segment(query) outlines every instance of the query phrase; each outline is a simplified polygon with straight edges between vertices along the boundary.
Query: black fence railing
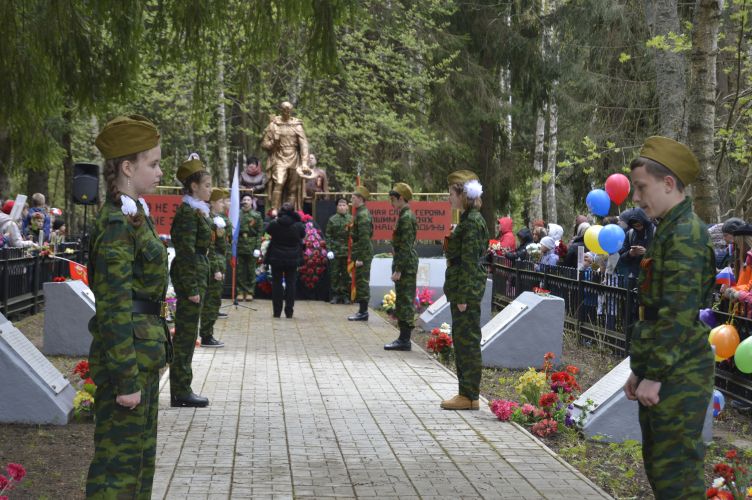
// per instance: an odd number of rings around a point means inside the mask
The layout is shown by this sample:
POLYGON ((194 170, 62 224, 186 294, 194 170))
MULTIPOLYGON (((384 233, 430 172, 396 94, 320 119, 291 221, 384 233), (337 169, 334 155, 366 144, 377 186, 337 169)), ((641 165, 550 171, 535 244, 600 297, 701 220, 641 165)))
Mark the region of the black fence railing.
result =
MULTIPOLYGON (((575 269, 558 266, 539 266, 529 261, 512 261, 498 256, 493 263, 493 302, 495 307, 503 309, 523 292, 538 287, 548 290, 554 295, 563 298, 565 302, 565 330, 575 335, 579 342, 606 350, 615 356, 624 357, 628 355, 631 339, 632 324, 637 320, 638 296, 636 279, 619 276, 604 275, 590 270, 579 271, 575 269)), ((716 387, 733 398, 752 405, 752 376, 737 371, 731 358, 716 365, 716 387)), ((736 307, 735 314, 715 312, 719 323, 732 322, 737 329, 742 340, 752 335, 752 305, 743 304, 736 307)), ((722 303, 719 309, 728 311, 728 303, 722 303)))
MULTIPOLYGON (((13 320, 27 314, 32 314, 39 312, 44 301, 43 284, 58 276, 69 278, 69 262, 41 255, 39 252, 21 248, 2 248, 0 252, 0 311, 6 318, 13 320)), ((58 246, 58 256, 78 262, 82 262, 78 243, 65 243, 58 246), (75 253, 65 253, 65 249, 71 249, 75 253)))

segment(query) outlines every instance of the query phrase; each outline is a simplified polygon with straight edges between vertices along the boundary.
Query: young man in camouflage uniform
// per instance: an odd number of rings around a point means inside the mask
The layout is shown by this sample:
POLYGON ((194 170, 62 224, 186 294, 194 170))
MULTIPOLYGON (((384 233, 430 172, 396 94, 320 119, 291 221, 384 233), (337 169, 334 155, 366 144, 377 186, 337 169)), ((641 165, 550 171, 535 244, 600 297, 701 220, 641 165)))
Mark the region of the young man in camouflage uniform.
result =
POLYGON ((646 472, 656 498, 704 498, 704 448, 702 430, 713 389, 714 359, 708 340, 708 328, 698 320, 698 310, 707 306, 714 282, 714 252, 704 223, 694 214, 691 199, 684 194, 684 187, 696 179, 700 170, 698 161, 687 147, 671 139, 654 136, 646 140, 637 159, 630 164, 634 201, 652 218, 660 220, 653 241, 642 262, 639 280, 640 299, 639 320, 633 329, 631 349, 631 373, 624 387, 627 398, 639 401, 639 416, 643 440, 643 456, 646 472))
POLYGON ((347 318, 351 321, 367 321, 369 317, 368 304, 370 297, 370 271, 373 252, 371 240, 373 233, 372 217, 365 205, 370 196, 370 192, 363 186, 358 186, 352 196, 352 202, 356 210, 351 229, 352 246, 349 265, 354 265, 355 275, 356 295, 355 299, 359 305, 359 311, 354 315, 347 318))
POLYGON ((479 410, 479 392, 482 367, 481 348, 480 303, 484 292, 487 275, 484 265, 486 251, 488 244, 488 231, 484 220, 480 213, 482 188, 475 173, 467 170, 460 170, 448 175, 449 198, 452 208, 462 210, 459 223, 448 237, 445 244, 445 255, 447 262, 444 287, 444 292, 449 303, 452 320, 452 331, 458 380, 458 395, 441 402, 441 408, 449 410, 479 410))
POLYGON ((351 281, 347 271, 349 226, 352 221, 352 217, 348 212, 348 203, 346 199, 341 198, 337 200, 337 212, 328 220, 326 228, 326 242, 328 250, 333 253, 333 257, 330 261, 330 274, 331 304, 341 303, 350 304, 350 287, 351 281))
POLYGON ((253 300, 256 286, 256 267, 258 256, 261 246, 261 239, 264 233, 264 223, 261 214, 252 208, 253 197, 247 194, 242 196, 239 224, 239 234, 237 246, 237 280, 238 290, 243 296, 244 301, 253 300))
POLYGON ((95 405, 94 453, 86 482, 86 497, 94 499, 130 498, 149 499, 151 495, 155 464, 158 413, 159 371, 170 357, 169 340, 162 307, 167 287, 167 253, 156 232, 146 204, 139 196, 151 192, 161 178, 159 133, 154 125, 143 117, 135 115, 128 117, 118 117, 107 124, 97 138, 96 145, 106 160, 103 171, 107 184, 107 195, 90 235, 88 278, 96 300, 96 313, 89 323, 92 339, 89 357, 91 376, 96 384, 95 405))
POLYGON ((207 286, 205 302, 202 309, 199 334, 201 338, 201 346, 215 348, 224 347, 224 343, 213 337, 213 328, 219 316, 224 285, 224 274, 226 270, 226 256, 232 232, 226 221, 222 216, 224 209, 224 201, 229 195, 226 189, 213 188, 210 199, 212 226, 212 243, 209 248, 209 257, 210 271, 207 286))
POLYGON ((399 337, 394 341, 384 346, 384 350, 398 350, 407 351, 411 350, 410 336, 414 327, 416 286, 418 262, 418 257, 415 245, 417 230, 417 221, 409 206, 409 202, 412 198, 412 189, 406 183, 396 183, 389 194, 392 207, 399 211, 398 217, 392 240, 394 252, 391 279, 395 283, 396 301, 396 314, 400 331, 399 337))

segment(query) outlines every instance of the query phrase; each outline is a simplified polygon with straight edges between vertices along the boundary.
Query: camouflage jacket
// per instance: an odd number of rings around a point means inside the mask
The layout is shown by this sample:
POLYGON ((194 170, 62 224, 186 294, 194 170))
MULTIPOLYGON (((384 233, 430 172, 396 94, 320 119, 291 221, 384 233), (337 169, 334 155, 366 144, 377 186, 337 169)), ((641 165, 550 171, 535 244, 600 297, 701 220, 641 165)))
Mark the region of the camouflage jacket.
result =
POLYGON ((239 221, 239 231, 237 247, 238 254, 244 255, 248 255, 252 254, 254 250, 261 248, 261 239, 264 233, 264 222, 260 213, 255 210, 251 209, 247 211, 241 210, 239 221))
POLYGON ((372 216, 364 204, 356 210, 355 216, 351 223, 352 250, 351 261, 371 261, 373 256, 373 251, 371 239, 373 234, 372 216))
POLYGON ((328 220, 326 228, 326 240, 327 248, 334 253, 335 258, 346 258, 348 253, 348 226, 352 220, 352 216, 348 214, 341 215, 337 213, 328 220))
POLYGON ((124 215, 120 207, 108 198, 100 210, 90 237, 88 279, 96 300, 96 313, 88 325, 93 337, 89 358, 92 378, 97 385, 108 381, 114 386, 117 394, 131 394, 141 390, 137 376, 141 370, 156 371, 165 365, 166 328, 164 322, 158 316, 133 313, 133 299, 159 302, 164 300, 167 287, 167 251, 156 233, 151 218, 146 216, 140 203, 136 202, 138 214, 132 217, 124 215))
POLYGON ((229 219, 223 214, 212 214, 212 244, 209 250, 209 258, 211 274, 218 272, 224 273, 226 269, 227 255, 231 249, 232 235, 232 228, 229 219), (220 228, 214 222, 214 218, 221 218, 225 224, 225 228, 220 228))
POLYGON ((418 256, 415 247, 417 228, 417 222, 415 217, 409 206, 405 206, 400 210, 399 215, 392 239, 394 254, 392 265, 392 272, 411 273, 417 273, 418 261, 418 256))
POLYGON ((200 211, 191 207, 186 203, 181 203, 177 209, 171 228, 171 238, 175 251, 175 256, 172 262, 170 274, 178 296, 182 295, 191 296, 200 295, 202 289, 206 286, 209 270, 208 252, 211 245, 212 221, 200 211))
POLYGON ((672 208, 658 226, 652 243, 644 257, 639 278, 641 311, 644 319, 637 322, 633 328, 631 350, 631 369, 638 377, 658 381, 664 381, 673 375, 679 376, 688 369, 713 368, 713 356, 708 341, 708 328, 698 320, 698 311, 708 304, 714 282, 715 270, 714 252, 705 225, 692 211, 692 199, 688 198, 672 208))
POLYGON ((447 267, 445 276, 444 291, 448 301, 454 304, 479 304, 485 291, 487 275, 485 267, 485 254, 488 244, 488 231, 484 220, 479 211, 473 208, 464 212, 460 217, 460 221, 448 238, 445 255, 447 262, 447 267))

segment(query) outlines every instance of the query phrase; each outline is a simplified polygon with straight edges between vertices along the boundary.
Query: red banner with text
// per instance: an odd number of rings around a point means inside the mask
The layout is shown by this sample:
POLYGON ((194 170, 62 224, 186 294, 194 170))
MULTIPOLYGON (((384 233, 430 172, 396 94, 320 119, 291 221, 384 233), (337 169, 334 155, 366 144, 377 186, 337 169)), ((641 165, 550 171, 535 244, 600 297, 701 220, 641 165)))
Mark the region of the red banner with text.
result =
POLYGON ((158 234, 164 234, 169 235, 174 216, 178 207, 182 202, 182 195, 145 195, 143 197, 149 206, 151 216, 155 224, 155 228, 158 234))
MULTIPOLYGON (((452 212, 450 203, 446 201, 411 201, 410 206, 417 220, 418 225, 417 240, 443 240, 445 236, 449 234, 452 221, 452 212)), ((367 207, 371 212, 373 219, 374 229, 373 240, 391 240, 398 214, 397 210, 393 209, 389 201, 371 201, 366 203, 367 207)))

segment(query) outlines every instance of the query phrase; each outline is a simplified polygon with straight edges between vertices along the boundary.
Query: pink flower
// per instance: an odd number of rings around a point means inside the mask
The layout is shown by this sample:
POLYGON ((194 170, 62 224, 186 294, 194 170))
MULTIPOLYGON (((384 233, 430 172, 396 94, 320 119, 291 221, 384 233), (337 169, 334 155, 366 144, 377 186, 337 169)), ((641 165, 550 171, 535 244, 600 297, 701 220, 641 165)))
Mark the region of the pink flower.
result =
POLYGON ((514 401, 504 400, 495 400, 491 402, 491 408, 492 412, 496 415, 499 420, 504 421, 508 421, 510 418, 513 412, 520 405, 514 401))
POLYGON ((533 413, 536 408, 531 404, 525 403, 521 408, 523 415, 527 416, 533 413))
POLYGON ((552 419, 545 419, 533 425, 532 429, 531 429, 533 433, 541 437, 544 437, 556 433, 558 430, 558 422, 552 419))
MULTIPOLYGON (((0 491, 1 491, 8 487, 9 481, 5 476, 1 475, 0 476, 0 491)), ((4 497, 0 497, 0 499, 2 498, 4 497)))
POLYGON ((24 467, 20 464, 13 463, 9 463, 6 468, 7 471, 10 477, 17 482, 19 482, 26 476, 26 471, 24 467))

